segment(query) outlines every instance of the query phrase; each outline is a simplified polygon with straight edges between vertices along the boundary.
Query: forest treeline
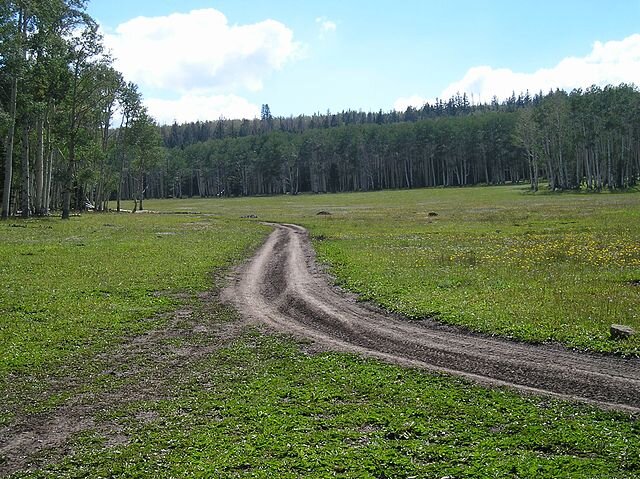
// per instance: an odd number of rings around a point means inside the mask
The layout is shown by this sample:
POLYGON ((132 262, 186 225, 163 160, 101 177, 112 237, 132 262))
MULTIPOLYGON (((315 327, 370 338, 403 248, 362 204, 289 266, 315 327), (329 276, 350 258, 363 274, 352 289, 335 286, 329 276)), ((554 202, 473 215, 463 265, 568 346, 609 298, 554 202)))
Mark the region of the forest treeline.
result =
POLYGON ((301 133, 309 129, 317 129, 332 128, 347 125, 375 124, 380 125, 464 115, 498 110, 512 112, 524 107, 538 104, 543 97, 542 92, 533 96, 526 92, 516 96, 515 92, 501 103, 495 96, 490 103, 473 104, 465 93, 455 95, 447 100, 437 99, 432 103, 426 102, 420 109, 410 106, 403 112, 394 110, 390 111, 367 112, 352 110, 345 110, 335 113, 330 112, 286 117, 273 117, 268 104, 262 106, 260 118, 239 120, 221 118, 217 120, 191 122, 162 126, 161 130, 165 146, 169 148, 183 147, 196 143, 216 139, 242 137, 278 131, 293 133, 301 133))
POLYGON ((63 218, 68 218, 72 209, 85 209, 89 204, 99 210, 105 208, 108 200, 115 200, 119 209, 119 198, 143 198, 146 176, 166 157, 158 127, 146 111, 136 85, 125 81, 120 73, 113 68, 112 60, 106 51, 96 22, 87 14, 85 0, 12 0, 0 2, 0 148, 4 165, 0 174, 2 189, 2 219, 19 212, 22 216, 45 215, 52 209, 61 210, 63 218))
POLYGON ((512 97, 501 103, 470 105, 465 94, 420 109, 408 108, 405 112, 367 113, 350 111, 292 118, 273 118, 265 104, 260 120, 223 120, 161 127, 164 144, 169 150, 167 164, 171 184, 162 185, 161 175, 157 174, 152 194, 183 196, 245 195, 310 192, 362 191, 390 188, 404 188, 528 182, 537 191, 541 178, 554 190, 586 188, 592 190, 627 188, 636 185, 640 175, 640 93, 635 86, 623 85, 567 92, 559 90, 531 97, 527 94, 512 97))
POLYGON ((315 192, 365 191, 381 189, 528 182, 535 191, 542 180, 552 189, 621 189, 636 185, 640 175, 640 92, 631 84, 581 90, 515 95, 501 102, 494 98, 489 104, 475 104, 464 94, 401 112, 369 112, 353 111, 275 118, 265 103, 259 119, 224 119, 159 127, 149 115, 136 85, 124 80, 105 48, 96 23, 86 12, 86 0, 12 0, 0 2, 0 131, 2 219, 14 215, 46 215, 54 209, 67 219, 73 209, 120 210, 122 199, 135 199, 139 209, 145 197, 229 196, 315 192))

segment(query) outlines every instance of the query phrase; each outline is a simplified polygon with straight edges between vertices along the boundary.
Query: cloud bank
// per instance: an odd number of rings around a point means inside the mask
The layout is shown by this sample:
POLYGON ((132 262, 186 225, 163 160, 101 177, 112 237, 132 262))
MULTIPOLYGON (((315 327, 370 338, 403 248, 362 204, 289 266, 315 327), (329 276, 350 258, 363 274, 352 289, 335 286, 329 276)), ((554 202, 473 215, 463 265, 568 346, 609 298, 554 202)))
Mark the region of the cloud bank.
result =
MULTIPOLYGON (((457 93, 466 93, 477 101, 488 102, 495 96, 502 100, 509 97, 515 90, 516 94, 528 90, 532 94, 542 91, 546 93, 551 89, 559 88, 569 91, 575 88, 586 88, 592 85, 605 86, 609 84, 632 83, 640 85, 640 34, 634 34, 620 41, 595 42, 590 53, 584 57, 567 57, 551 68, 544 68, 531 73, 515 72, 507 68, 493 68, 489 66, 476 66, 469 69, 461 80, 451 83, 438 97, 446 100, 457 93)), ((427 101, 431 102, 435 99, 417 95, 410 97, 398 98, 394 104, 395 110, 405 110, 408 106, 421 107, 427 101)))
MULTIPOLYGON (((148 88, 160 92, 178 92, 182 97, 178 100, 147 99, 146 103, 152 115, 162 122, 166 121, 167 109, 172 109, 174 118, 192 118, 191 113, 197 116, 205 107, 212 107, 228 117, 242 117, 259 111, 258 107, 252 108, 247 101, 231 93, 242 89, 254 92, 261 90, 266 77, 300 56, 301 46, 294 39, 292 30, 280 22, 269 20, 247 25, 230 25, 225 15, 214 9, 202 9, 184 13, 176 13, 162 17, 138 17, 119 25, 114 32, 105 34, 105 43, 113 53, 116 68, 122 72, 126 78, 139 84, 143 89, 148 88)), ((207 115, 207 119, 218 118, 214 116, 207 115)))
POLYGON ((205 121, 217 119, 221 117, 230 118, 254 118, 259 116, 260 108, 247 100, 234 94, 220 95, 209 95, 185 94, 179 99, 171 100, 152 98, 145 101, 148 108, 156 120, 161 124, 170 124, 174 122, 182 123, 194 121, 205 121))

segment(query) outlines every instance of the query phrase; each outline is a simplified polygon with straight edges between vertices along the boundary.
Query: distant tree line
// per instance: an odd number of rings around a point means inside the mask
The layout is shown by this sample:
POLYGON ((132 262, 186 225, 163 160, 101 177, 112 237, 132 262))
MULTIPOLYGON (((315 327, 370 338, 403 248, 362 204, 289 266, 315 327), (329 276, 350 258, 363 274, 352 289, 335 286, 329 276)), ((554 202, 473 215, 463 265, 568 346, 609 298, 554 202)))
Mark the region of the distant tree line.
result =
POLYGON ((175 196, 226 196, 310 192, 332 192, 440 186, 455 186, 528 182, 535 191, 543 178, 553 190, 584 188, 594 190, 627 188, 637 184, 640 173, 640 94, 634 86, 622 85, 567 92, 559 90, 545 94, 513 96, 502 103, 471 105, 465 95, 419 109, 409 108, 404 112, 368 113, 350 111, 292 118, 273 118, 263 105, 262 118, 253 120, 219 120, 161 127, 161 132, 169 153, 166 167, 168 184, 157 181, 152 194, 175 196))
POLYGON ((144 197, 233 196, 311 192, 363 191, 384 189, 528 182, 535 191, 542 180, 552 189, 621 189, 636 185, 640 174, 640 94, 635 86, 623 85, 583 90, 514 95, 504 101, 476 104, 464 94, 400 112, 347 111, 291 117, 274 117, 268 105, 263 105, 260 118, 210 121, 158 127, 146 111, 136 85, 125 81, 106 52, 96 23, 86 12, 86 0, 13 0, 0 2, 0 152, 3 166, 0 170, 1 217, 43 215, 57 209, 67 219, 72 209, 120 209, 122 199, 135 200, 135 208, 142 208, 144 197))
POLYGON ((226 119, 222 117, 217 120, 168 125, 161 126, 161 131, 165 146, 169 148, 182 147, 207 140, 251 136, 278 131, 292 133, 301 133, 310 129, 323 129, 351 125, 362 125, 371 124, 382 125, 464 115, 494 111, 512 112, 525 107, 538 104, 543 97, 542 92, 532 96, 528 92, 517 95, 513 94, 503 102, 494 97, 490 103, 473 104, 466 94, 457 94, 445 101, 437 99, 432 103, 425 103, 420 109, 410 106, 403 112, 394 110, 387 112, 369 112, 346 110, 336 113, 329 112, 285 117, 272 117, 269 105, 262 105, 261 117, 253 119, 226 119))
POLYGON ((112 67, 112 60, 105 51, 97 24, 86 12, 86 0, 13 0, 0 2, 0 148, 4 165, 0 173, 3 220, 18 211, 22 216, 47 215, 51 209, 61 210, 63 218, 68 218, 72 209, 84 209, 88 204, 101 211, 110 199, 118 200, 122 197, 143 198, 146 174, 166 157, 158 128, 146 112, 136 85, 124 81, 121 74, 112 67))

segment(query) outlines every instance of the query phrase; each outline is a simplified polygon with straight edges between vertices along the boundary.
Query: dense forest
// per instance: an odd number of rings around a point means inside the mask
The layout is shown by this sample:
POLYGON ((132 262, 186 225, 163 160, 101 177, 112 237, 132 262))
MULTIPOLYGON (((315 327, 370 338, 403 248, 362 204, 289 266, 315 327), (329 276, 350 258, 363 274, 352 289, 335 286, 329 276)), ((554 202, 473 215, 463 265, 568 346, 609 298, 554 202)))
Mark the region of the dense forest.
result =
POLYGON ((552 190, 585 189, 594 190, 627 188, 636 184, 640 175, 640 93, 634 86, 621 85, 566 92, 559 90, 531 97, 528 93, 512 97, 501 103, 494 99, 491 104, 471 105, 464 94, 420 109, 408 108, 405 112, 367 113, 350 111, 292 118, 273 118, 267 105, 263 105, 262 118, 253 120, 223 120, 161 127, 161 131, 168 153, 167 168, 172 184, 162 186, 162 174, 156 174, 154 194, 183 196, 243 195, 312 192, 361 191, 380 189, 528 182, 535 191, 542 178, 552 190))
POLYGON ((485 184, 527 183, 536 191, 541 181, 552 190, 586 189, 595 191, 621 189, 636 185, 640 177, 640 92, 632 84, 582 90, 514 94, 500 103, 495 97, 489 104, 472 104, 466 94, 399 112, 349 111, 275 118, 266 103, 257 119, 224 119, 158 127, 148 113, 136 85, 125 81, 105 50, 96 22, 85 13, 86 0, 41 0, 37 2, 9 1, 0 3, 0 150, 5 164, 0 173, 3 219, 13 214, 44 215, 58 209, 66 219, 72 209, 120 210, 122 199, 136 200, 136 208, 142 208, 144 197, 227 196, 333 192, 485 184))
POLYGON ((141 96, 135 84, 125 82, 121 74, 113 68, 112 61, 105 49, 96 22, 87 14, 85 0, 39 0, 34 1, 3 1, 0 5, 0 132, 2 142, 0 147, 4 161, 2 172, 2 218, 18 213, 24 216, 49 214, 51 209, 62 210, 62 218, 68 218, 72 209, 85 209, 89 204, 99 210, 104 209, 109 198, 118 202, 121 197, 142 199, 145 177, 165 156, 158 128, 143 106, 141 96))

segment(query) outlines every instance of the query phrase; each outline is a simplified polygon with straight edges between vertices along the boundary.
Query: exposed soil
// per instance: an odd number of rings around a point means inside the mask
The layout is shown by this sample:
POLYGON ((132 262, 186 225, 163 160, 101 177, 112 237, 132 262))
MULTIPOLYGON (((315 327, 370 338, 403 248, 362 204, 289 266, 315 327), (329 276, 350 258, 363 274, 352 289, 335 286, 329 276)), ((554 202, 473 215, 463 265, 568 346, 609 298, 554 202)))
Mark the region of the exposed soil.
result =
POLYGON ((317 266, 306 229, 293 225, 275 225, 275 230, 252 260, 241 269, 233 282, 222 295, 246 317, 257 322, 263 322, 277 330, 314 341, 320 348, 363 354, 403 365, 459 375, 483 384, 511 387, 527 393, 547 395, 594 404, 604 408, 622 410, 635 414, 640 413, 640 358, 627 359, 610 356, 575 352, 557 345, 532 345, 484 336, 428 320, 412 321, 392 315, 370 305, 357 302, 356 298, 329 286, 330 280, 317 266))

